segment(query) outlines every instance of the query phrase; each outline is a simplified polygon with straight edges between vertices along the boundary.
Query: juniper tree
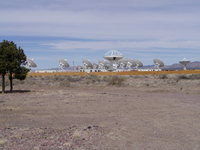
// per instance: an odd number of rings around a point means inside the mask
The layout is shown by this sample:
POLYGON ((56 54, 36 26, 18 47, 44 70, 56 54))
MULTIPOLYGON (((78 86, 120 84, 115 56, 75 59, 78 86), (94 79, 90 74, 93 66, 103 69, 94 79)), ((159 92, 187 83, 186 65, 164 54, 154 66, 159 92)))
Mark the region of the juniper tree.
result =
POLYGON ((0 45, 0 74, 2 78, 2 93, 6 92, 5 91, 5 80, 6 70, 6 66, 5 61, 6 63, 5 56, 4 50, 5 52, 5 50, 1 48, 1 42, 0 45))
MULTIPOLYGON (((13 76, 15 73, 19 75, 21 73, 25 73, 22 71, 26 70, 23 68, 23 64, 24 66, 26 62, 26 56, 24 53, 23 49, 19 47, 12 41, 10 41, 4 40, 4 41, 0 43, 0 55, 1 53, 0 62, 0 69, 2 76, 2 92, 6 91, 5 90, 5 75, 7 72, 10 83, 10 90, 12 93, 13 87, 13 76)), ((28 70, 25 71, 27 71, 26 73, 27 75, 28 70)))

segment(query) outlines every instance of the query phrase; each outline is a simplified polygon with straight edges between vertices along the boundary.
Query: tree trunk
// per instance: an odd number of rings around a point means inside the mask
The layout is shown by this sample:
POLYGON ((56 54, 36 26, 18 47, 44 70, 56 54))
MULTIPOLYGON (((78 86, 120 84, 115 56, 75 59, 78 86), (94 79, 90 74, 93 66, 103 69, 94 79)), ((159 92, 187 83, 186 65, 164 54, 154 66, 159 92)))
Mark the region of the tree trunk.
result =
POLYGON ((13 73, 11 71, 9 74, 10 87, 10 92, 14 91, 13 90, 13 75, 12 77, 13 73))
POLYGON ((2 93, 5 93, 5 76, 6 75, 2 74, 2 93))

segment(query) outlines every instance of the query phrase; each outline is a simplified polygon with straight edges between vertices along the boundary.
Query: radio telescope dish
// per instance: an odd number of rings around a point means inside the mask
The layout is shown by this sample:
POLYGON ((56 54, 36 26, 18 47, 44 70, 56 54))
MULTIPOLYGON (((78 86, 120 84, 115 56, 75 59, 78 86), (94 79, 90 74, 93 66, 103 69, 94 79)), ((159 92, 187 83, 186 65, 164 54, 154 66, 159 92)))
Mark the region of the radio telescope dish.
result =
POLYGON ((164 62, 158 59, 154 59, 153 61, 155 66, 159 69, 161 69, 159 68, 164 66, 164 62))
POLYGON ((126 68, 128 61, 129 60, 125 60, 123 59, 118 61, 118 66, 121 68, 126 68))
POLYGON ((26 62, 28 67, 33 68, 37 67, 36 63, 32 60, 34 59, 29 59, 27 58, 26 62))
POLYGON ((134 61, 136 64, 136 69, 138 69, 138 67, 143 67, 143 63, 142 62, 138 60, 134 60, 134 61))
POLYGON ((60 59, 59 61, 59 65, 62 70, 64 70, 64 68, 68 68, 70 66, 66 59, 60 59))
POLYGON ((92 69, 93 68, 93 64, 88 60, 86 59, 85 58, 82 62, 85 69, 90 69, 88 68, 92 69))
POLYGON ((137 65, 136 61, 135 61, 131 59, 129 60, 127 60, 127 67, 130 68, 137 66, 137 65))
POLYGON ((106 69, 110 68, 111 65, 110 62, 103 60, 104 61, 99 61, 98 64, 98 68, 101 69, 106 69))
POLYGON ((81 66, 76 66, 76 70, 80 70, 84 68, 81 66))
POLYGON ((186 66, 188 66, 186 65, 190 63, 190 61, 185 58, 182 60, 178 62, 183 65, 184 68, 182 69, 187 70, 186 66))
POLYGON ((109 61, 117 61, 123 58, 123 55, 117 50, 112 50, 108 51, 106 54, 105 52, 104 58, 109 61))
POLYGON ((93 65, 93 69, 98 69, 98 64, 94 63, 91 65, 93 65))

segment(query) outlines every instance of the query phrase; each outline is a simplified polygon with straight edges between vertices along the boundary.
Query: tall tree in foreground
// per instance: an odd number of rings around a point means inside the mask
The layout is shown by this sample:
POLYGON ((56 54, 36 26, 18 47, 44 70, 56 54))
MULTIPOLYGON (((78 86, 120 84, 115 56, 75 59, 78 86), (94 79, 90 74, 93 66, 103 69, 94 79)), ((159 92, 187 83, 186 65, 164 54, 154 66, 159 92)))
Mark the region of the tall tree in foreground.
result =
POLYGON ((2 78, 2 93, 6 92, 5 91, 5 80, 6 70, 6 66, 5 61, 6 63, 5 56, 4 49, 1 48, 1 42, 0 45, 0 74, 2 78))
POLYGON ((9 76, 10 86, 10 90, 12 93, 13 89, 13 75, 16 73, 20 74, 21 72, 22 74, 22 65, 25 65, 26 60, 26 56, 23 51, 24 50, 19 47, 18 49, 16 46, 13 42, 11 42, 11 46, 10 51, 11 49, 10 53, 12 58, 11 60, 10 58, 8 71, 9 76))
MULTIPOLYGON (((2 62, 2 67, 3 71, 1 72, 6 73, 7 73, 9 78, 10 84, 10 90, 12 93, 13 89, 13 77, 15 73, 19 75, 21 73, 23 74, 25 69, 24 69, 23 65, 25 65, 26 61, 26 55, 24 53, 23 49, 22 49, 15 44, 14 42, 10 41, 8 41, 4 40, 4 41, 0 43, 0 48, 1 52, 0 53, 2 53, 2 57, 0 57, 0 62, 2 62), (3 72, 4 71, 6 72, 3 72)), ((3 82, 3 75, 2 77, 2 84, 4 81, 4 92, 5 90, 5 79, 3 82)), ((26 72, 25 75, 27 74, 28 70, 25 71, 26 72)), ((5 74, 1 74, 4 75, 4 80, 5 78, 5 74)), ((3 85, 2 87, 2 92, 3 90, 3 85)))

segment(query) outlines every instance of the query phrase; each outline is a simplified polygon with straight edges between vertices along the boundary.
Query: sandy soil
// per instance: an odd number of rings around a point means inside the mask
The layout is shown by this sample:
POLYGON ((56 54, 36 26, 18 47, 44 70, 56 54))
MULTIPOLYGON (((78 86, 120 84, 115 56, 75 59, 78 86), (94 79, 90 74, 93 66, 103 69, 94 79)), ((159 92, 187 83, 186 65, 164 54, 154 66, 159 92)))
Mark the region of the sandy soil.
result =
MULTIPOLYGON (((166 81, 167 85, 157 84, 163 81, 156 79, 153 82, 152 79, 145 79, 145 85, 139 86, 105 86, 87 85, 63 87, 38 86, 16 85, 14 89, 20 89, 14 93, 0 94, 0 150, 25 150, 29 149, 38 150, 69 150, 73 149, 88 150, 181 150, 200 150, 200 81, 189 81, 187 80, 176 82, 170 80, 166 81), (152 82, 156 84, 151 85, 152 82)), ((144 79, 134 79, 136 80, 126 81, 128 83, 134 82, 135 85, 139 82, 144 82, 144 79)))

